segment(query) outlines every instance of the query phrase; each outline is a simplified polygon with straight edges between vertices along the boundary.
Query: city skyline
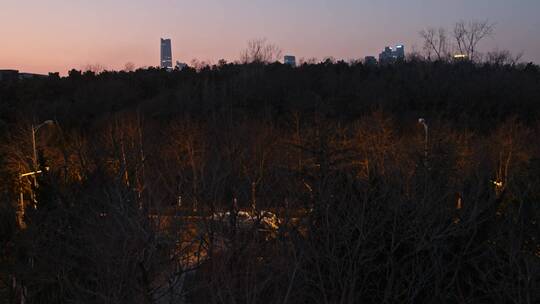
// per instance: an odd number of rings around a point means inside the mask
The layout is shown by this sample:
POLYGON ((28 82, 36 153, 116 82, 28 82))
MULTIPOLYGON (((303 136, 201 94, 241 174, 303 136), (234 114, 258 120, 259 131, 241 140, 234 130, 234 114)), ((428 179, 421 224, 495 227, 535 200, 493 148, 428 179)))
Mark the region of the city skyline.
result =
POLYGON ((536 15, 540 8, 540 2, 531 0, 509 2, 500 0, 456 1, 452 2, 412 0, 407 2, 386 0, 375 3, 371 1, 298 1, 294 3, 279 1, 270 4, 260 1, 147 1, 140 0, 96 1, 91 2, 56 0, 46 1, 28 1, 23 5, 20 1, 4 0, 0 13, 0 68, 40 73, 59 72, 65 75, 70 68, 81 69, 90 64, 99 64, 111 70, 121 70, 128 61, 138 67, 155 66, 160 55, 154 42, 161 37, 167 37, 174 41, 172 51, 176 60, 189 63, 194 58, 215 63, 220 59, 231 61, 237 60, 247 41, 254 38, 266 38, 280 47, 284 54, 293 54, 299 59, 332 57, 347 60, 375 56, 385 47, 401 43, 407 46, 407 51, 421 51, 423 45, 417 32, 429 26, 451 28, 453 23, 462 20, 489 20, 495 24, 495 34, 481 43, 481 51, 508 50, 515 54, 524 52, 523 61, 540 62, 540 24, 536 15))

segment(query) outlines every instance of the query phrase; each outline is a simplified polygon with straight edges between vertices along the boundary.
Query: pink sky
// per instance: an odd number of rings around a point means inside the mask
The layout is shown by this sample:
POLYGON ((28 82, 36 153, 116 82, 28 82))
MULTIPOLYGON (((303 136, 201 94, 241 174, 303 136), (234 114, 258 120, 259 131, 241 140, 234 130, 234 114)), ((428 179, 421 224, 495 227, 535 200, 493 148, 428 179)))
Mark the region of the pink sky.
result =
POLYGON ((452 1, 426 0, 390 1, 345 0, 329 1, 320 0, 274 1, 250 0, 201 0, 195 1, 181 0, 0 0, 0 69, 12 68, 27 72, 44 73, 55 70, 64 74, 71 68, 80 69, 89 64, 99 64, 111 69, 122 69, 127 61, 139 66, 159 65, 159 37, 172 38, 174 59, 189 63, 194 58, 216 62, 221 58, 231 61, 238 59, 241 50, 249 39, 264 37, 280 46, 284 53, 307 58, 332 56, 338 59, 353 59, 376 54, 386 45, 404 43, 408 52, 413 45, 420 51, 421 43, 417 32, 425 26, 449 26, 462 19, 488 19, 496 23, 496 35, 487 39, 482 46, 483 50, 508 49, 515 53, 524 51, 524 60, 540 62, 540 23, 537 14, 540 10, 540 1, 532 0, 506 1, 502 0, 452 1))

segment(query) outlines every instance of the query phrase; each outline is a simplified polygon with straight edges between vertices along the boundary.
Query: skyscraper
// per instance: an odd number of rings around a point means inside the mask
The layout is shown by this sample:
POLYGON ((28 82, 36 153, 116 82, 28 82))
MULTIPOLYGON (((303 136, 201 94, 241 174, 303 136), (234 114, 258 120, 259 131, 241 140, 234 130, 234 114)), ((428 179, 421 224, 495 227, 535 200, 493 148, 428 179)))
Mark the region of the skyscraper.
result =
POLYGON ((379 62, 382 64, 390 63, 394 61, 393 51, 392 48, 391 48, 387 46, 379 55, 379 62))
POLYGON ((397 45, 395 48, 387 47, 386 46, 382 53, 380 53, 379 57, 379 61, 382 65, 383 64, 393 63, 397 61, 401 61, 405 59, 405 54, 404 45, 397 45))
POLYGON ((172 70, 173 66, 172 59, 171 40, 169 39, 165 39, 161 38, 161 56, 160 67, 168 70, 172 70))

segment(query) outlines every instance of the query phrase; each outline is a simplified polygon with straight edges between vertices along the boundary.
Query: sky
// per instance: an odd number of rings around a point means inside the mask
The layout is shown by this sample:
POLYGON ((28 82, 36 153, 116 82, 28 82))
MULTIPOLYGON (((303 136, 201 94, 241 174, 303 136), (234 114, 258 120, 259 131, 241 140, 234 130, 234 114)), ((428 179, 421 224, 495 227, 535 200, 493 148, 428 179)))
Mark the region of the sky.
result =
POLYGON ((346 60, 362 58, 368 55, 377 55, 387 45, 405 44, 407 53, 413 49, 421 51, 422 43, 418 31, 429 26, 452 28, 454 23, 461 20, 488 20, 495 24, 495 33, 480 44, 481 51, 504 50, 523 54, 522 60, 540 63, 540 0, 315 0, 69 0, 0 0, 0 69, 17 69, 21 71, 38 73, 57 72, 64 74, 71 68, 81 69, 88 65, 98 64, 109 69, 122 69, 128 61, 138 67, 159 65, 159 38, 172 38, 173 59, 189 63, 194 58, 215 63, 221 58, 231 61, 237 60, 248 39, 264 38, 280 47, 284 54, 291 54, 299 58, 319 58, 332 57, 346 60))

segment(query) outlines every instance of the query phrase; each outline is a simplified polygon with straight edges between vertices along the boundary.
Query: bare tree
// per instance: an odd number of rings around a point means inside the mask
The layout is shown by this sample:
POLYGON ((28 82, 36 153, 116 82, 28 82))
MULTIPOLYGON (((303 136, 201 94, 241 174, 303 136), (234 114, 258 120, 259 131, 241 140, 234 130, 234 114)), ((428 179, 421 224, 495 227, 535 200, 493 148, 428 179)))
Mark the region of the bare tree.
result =
POLYGON ((256 39, 248 40, 248 47, 241 52, 240 59, 242 63, 268 63, 276 61, 281 57, 282 52, 280 48, 275 44, 269 42, 264 38, 260 38, 256 39))
POLYGON ((512 55, 510 51, 506 50, 499 50, 495 49, 495 50, 488 52, 486 58, 485 56, 485 61, 492 64, 501 65, 507 65, 505 64, 513 65, 518 64, 521 59, 523 55, 523 53, 521 52, 515 55, 512 55))
POLYGON ((494 24, 489 22, 488 19, 484 21, 471 21, 467 23, 463 21, 461 21, 455 24, 454 31, 453 35, 456 43, 458 51, 462 54, 467 56, 471 60, 476 60, 477 54, 477 46, 480 41, 489 36, 493 34, 494 30, 494 24))
POLYGON ((448 38, 447 31, 441 27, 437 29, 433 27, 428 28, 423 30, 419 34, 424 40, 424 51, 426 52, 426 56, 429 60, 434 52, 436 56, 437 60, 443 60, 449 57, 449 51, 448 38))
POLYGON ((213 64, 211 60, 200 60, 196 58, 193 58, 190 63, 190 66, 195 69, 195 70, 200 71, 206 68, 210 68, 213 64))
POLYGON ((305 64, 309 65, 314 64, 316 64, 320 61, 315 57, 311 57, 306 59, 306 58, 303 57, 299 59, 299 64, 300 66, 305 64))
POLYGON ((124 66, 124 67, 123 71, 127 72, 131 72, 135 71, 136 67, 134 63, 132 62, 127 62, 124 66))
POLYGON ((99 74, 103 72, 107 69, 106 66, 105 66, 101 64, 98 63, 94 64, 88 64, 83 67, 83 72, 92 72, 96 74, 99 74))

